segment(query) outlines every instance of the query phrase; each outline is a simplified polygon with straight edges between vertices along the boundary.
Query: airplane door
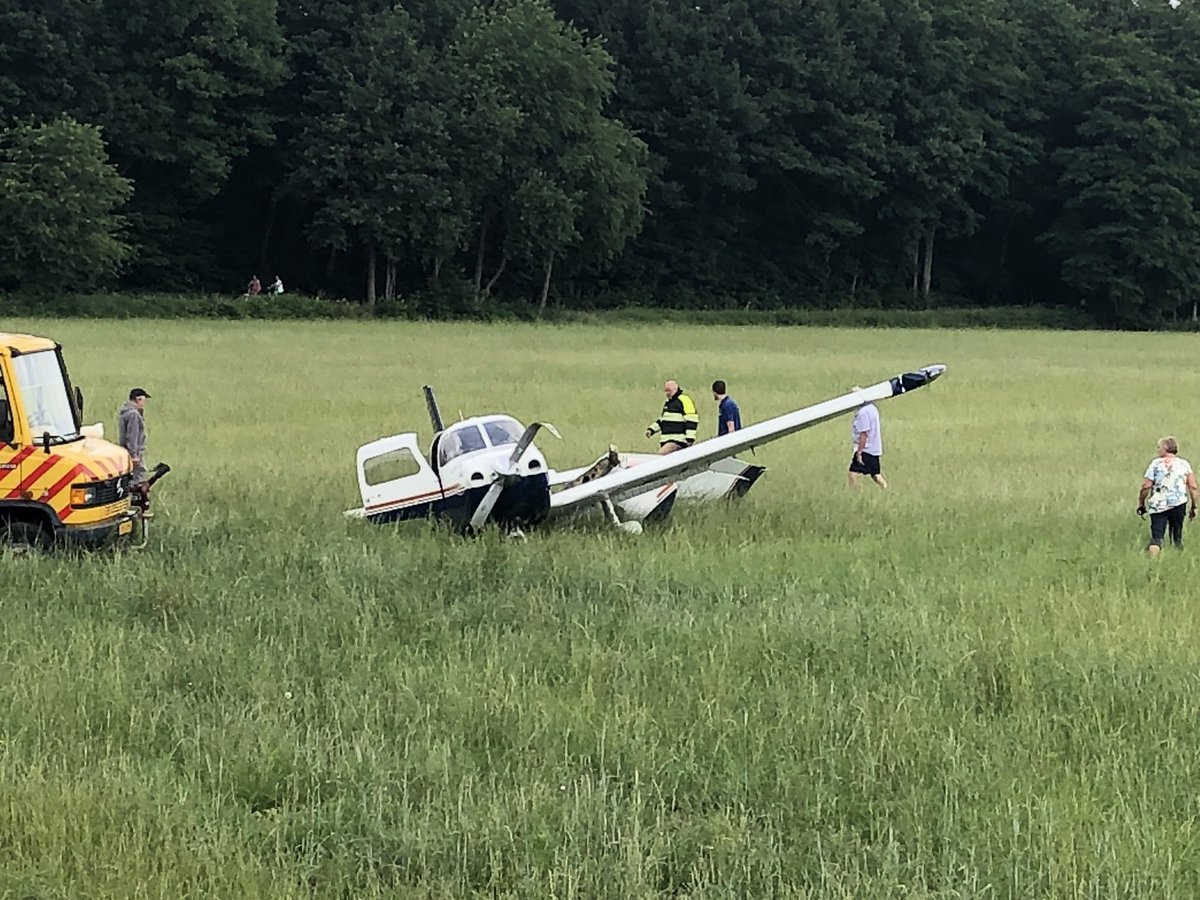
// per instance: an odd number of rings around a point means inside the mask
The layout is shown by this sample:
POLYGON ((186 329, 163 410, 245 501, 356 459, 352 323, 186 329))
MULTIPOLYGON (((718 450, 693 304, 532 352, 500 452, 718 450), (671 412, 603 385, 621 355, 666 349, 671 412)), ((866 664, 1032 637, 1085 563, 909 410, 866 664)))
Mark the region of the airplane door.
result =
POLYGON ((364 510, 369 514, 374 510, 393 507, 424 506, 443 499, 439 479, 422 455, 415 434, 404 434, 381 439, 359 448, 357 455, 357 470, 364 510))

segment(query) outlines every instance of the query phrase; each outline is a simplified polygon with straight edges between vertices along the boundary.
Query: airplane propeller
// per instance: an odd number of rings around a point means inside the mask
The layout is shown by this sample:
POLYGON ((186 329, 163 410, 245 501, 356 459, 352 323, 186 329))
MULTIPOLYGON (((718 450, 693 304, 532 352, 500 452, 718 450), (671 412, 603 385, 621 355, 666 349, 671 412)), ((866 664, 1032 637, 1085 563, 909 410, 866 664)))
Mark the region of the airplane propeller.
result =
POLYGON ((469 524, 470 530, 477 532, 482 528, 489 518, 505 487, 518 477, 516 469, 521 459, 533 441, 539 430, 544 428, 560 440, 561 436, 553 424, 536 422, 527 427, 508 458, 496 471, 497 477, 492 483, 472 515, 469 524))

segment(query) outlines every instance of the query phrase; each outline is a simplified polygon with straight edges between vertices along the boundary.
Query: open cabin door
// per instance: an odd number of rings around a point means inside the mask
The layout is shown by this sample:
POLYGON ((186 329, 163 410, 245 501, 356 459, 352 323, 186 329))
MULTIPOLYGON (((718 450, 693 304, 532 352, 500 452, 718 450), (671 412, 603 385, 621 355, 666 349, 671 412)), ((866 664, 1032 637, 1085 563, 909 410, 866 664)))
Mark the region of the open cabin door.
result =
POLYGON ((364 512, 368 516, 395 511, 411 511, 413 515, 427 512, 432 505, 443 498, 439 479, 422 454, 415 434, 403 434, 384 438, 362 446, 357 453, 357 471, 364 512))

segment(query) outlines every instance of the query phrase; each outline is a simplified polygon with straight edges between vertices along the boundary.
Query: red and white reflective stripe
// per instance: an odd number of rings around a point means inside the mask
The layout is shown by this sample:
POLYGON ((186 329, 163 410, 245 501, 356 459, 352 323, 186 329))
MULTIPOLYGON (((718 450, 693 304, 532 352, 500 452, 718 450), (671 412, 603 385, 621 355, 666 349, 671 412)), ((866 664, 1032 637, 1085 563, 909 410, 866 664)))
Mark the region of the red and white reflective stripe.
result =
POLYGON ((460 495, 465 491, 460 485, 454 485, 444 491, 436 490, 367 506, 365 510, 366 514, 373 514, 434 501, 443 497, 447 498, 460 495))

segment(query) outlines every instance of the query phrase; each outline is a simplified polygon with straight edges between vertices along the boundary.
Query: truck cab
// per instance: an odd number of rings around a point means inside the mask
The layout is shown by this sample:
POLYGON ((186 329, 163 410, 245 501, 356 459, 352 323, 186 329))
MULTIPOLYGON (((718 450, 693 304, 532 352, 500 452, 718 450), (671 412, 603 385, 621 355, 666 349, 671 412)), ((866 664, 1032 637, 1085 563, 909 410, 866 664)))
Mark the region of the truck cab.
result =
POLYGON ((130 498, 131 459, 122 447, 98 437, 83 435, 83 394, 72 388, 59 344, 47 338, 0 332, 0 547, 41 548, 55 542, 96 545, 132 536, 139 513, 130 498))

